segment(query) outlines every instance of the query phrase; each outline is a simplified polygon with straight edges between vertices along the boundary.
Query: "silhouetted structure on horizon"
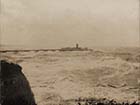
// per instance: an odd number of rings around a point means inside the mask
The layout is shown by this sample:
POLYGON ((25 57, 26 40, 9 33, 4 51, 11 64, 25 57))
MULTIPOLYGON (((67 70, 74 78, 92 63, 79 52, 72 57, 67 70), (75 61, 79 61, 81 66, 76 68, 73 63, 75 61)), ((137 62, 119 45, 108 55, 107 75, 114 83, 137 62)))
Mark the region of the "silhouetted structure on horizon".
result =
POLYGON ((92 51, 92 49, 85 48, 79 47, 79 46, 78 42, 75 47, 67 47, 59 49, 59 51, 92 51))
POLYGON ((76 48, 78 49, 79 48, 79 44, 76 44, 76 48))

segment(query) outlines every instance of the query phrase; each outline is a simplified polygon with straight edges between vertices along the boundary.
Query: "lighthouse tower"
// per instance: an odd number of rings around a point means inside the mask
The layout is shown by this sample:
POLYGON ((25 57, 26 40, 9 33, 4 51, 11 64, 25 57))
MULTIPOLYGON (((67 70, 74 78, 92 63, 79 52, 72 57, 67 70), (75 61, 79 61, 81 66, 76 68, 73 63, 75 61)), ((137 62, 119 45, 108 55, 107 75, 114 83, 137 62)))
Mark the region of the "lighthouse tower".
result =
POLYGON ((78 49, 79 48, 79 44, 77 43, 76 45, 76 49, 78 49))

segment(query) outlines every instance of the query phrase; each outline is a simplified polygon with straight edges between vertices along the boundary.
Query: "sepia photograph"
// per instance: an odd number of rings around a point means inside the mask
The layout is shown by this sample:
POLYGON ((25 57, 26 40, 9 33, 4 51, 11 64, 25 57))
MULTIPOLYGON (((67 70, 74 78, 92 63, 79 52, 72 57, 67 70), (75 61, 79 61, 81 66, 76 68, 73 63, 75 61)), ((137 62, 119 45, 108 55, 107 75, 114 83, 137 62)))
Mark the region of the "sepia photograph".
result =
POLYGON ((140 105, 140 0, 0 0, 0 105, 140 105))

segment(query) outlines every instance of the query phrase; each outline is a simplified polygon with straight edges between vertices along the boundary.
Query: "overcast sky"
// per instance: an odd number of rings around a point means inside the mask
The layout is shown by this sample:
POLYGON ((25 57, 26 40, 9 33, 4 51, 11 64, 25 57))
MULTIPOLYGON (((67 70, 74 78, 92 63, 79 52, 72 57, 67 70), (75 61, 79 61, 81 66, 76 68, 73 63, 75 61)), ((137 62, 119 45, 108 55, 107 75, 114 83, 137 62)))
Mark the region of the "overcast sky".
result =
POLYGON ((8 45, 42 48, 56 48, 75 45, 75 43, 79 43, 82 46, 92 47, 97 46, 138 46, 139 44, 139 0, 1 0, 1 40, 1 44, 8 45))

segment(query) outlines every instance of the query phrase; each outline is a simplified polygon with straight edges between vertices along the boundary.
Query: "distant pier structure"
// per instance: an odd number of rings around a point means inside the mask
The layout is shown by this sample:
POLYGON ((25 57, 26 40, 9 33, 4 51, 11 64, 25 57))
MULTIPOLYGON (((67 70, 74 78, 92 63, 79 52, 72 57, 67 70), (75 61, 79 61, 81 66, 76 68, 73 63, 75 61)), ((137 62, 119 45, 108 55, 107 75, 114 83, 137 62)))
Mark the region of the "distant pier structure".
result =
POLYGON ((92 51, 92 49, 84 48, 80 47, 78 43, 75 43, 77 44, 73 47, 67 47, 59 49, 59 51, 92 51))

